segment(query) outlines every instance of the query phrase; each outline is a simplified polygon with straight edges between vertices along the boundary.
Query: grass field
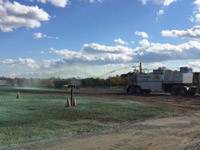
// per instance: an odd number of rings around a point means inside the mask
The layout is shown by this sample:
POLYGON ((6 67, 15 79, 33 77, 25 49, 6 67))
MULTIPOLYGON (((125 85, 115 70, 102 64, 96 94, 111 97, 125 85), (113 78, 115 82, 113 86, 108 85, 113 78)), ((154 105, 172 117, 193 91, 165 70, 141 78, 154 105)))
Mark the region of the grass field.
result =
MULTIPOLYGON (((66 98, 58 94, 52 95, 47 94, 54 90, 38 90, 40 89, 32 90, 34 89, 28 90, 29 89, 24 90, 9 88, 0 88, 0 149, 7 147, 13 147, 37 141, 45 140, 62 137, 69 137, 86 135, 91 134, 97 134, 126 122, 132 122, 140 120, 144 120, 149 118, 160 117, 165 117, 171 115, 172 113, 169 109, 160 106, 128 101, 123 101, 111 99, 85 98, 81 97, 77 98, 78 107, 74 107, 66 108, 65 106, 66 102, 66 98), (16 93, 20 90, 21 99, 16 99, 16 93)), ((53 92, 58 92, 57 90, 53 92)))

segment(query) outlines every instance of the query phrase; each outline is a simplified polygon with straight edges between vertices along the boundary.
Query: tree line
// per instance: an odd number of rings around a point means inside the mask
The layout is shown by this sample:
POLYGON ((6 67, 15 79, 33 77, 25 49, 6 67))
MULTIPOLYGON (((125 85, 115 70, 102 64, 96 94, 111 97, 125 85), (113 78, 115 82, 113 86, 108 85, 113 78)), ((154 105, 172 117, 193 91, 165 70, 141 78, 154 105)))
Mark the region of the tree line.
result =
POLYGON ((130 77, 124 77, 116 76, 114 77, 110 77, 105 79, 95 78, 76 79, 76 78, 65 79, 55 78, 44 79, 36 78, 28 78, 30 79, 24 78, 12 78, 0 77, 0 85, 3 86, 20 86, 35 87, 39 87, 58 88, 62 88, 66 85, 75 84, 75 86, 80 87, 101 87, 120 86, 124 86, 128 85, 130 81, 130 77), (2 82, 3 81, 5 82, 2 82))

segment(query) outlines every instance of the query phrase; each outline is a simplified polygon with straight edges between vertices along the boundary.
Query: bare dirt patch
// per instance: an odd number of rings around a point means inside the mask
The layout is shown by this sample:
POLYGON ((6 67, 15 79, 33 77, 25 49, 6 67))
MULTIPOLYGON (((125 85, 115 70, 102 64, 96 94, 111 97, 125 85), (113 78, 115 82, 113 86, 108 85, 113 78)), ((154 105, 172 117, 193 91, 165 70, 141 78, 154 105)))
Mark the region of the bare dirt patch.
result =
POLYGON ((176 110, 180 112, 194 112, 200 110, 200 95, 192 96, 184 96, 186 97, 180 96, 171 96, 170 94, 162 93, 155 93, 147 95, 127 95, 126 93, 122 92, 113 92, 109 91, 105 92, 101 91, 80 91, 75 93, 77 96, 86 97, 105 98, 115 99, 126 100, 137 101, 141 102, 150 103, 159 104, 174 108, 176 110))
POLYGON ((76 138, 68 140, 66 139, 51 141, 52 143, 46 142, 39 146, 32 147, 33 149, 54 150, 60 149, 61 150, 66 150, 70 149, 75 150, 131 150, 200 150, 200 124, 199 120, 200 114, 199 112, 194 114, 191 116, 185 116, 168 118, 156 119, 146 121, 137 123, 130 129, 124 132, 100 135, 83 138, 76 138))

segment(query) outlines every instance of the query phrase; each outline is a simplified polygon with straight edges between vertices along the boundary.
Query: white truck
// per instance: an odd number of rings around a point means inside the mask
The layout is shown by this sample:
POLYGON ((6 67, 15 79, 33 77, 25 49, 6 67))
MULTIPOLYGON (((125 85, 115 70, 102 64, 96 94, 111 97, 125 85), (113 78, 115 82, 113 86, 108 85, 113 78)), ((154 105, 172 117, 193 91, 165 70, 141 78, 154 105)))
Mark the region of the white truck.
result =
POLYGON ((141 69, 140 71, 141 72, 133 74, 132 78, 131 83, 127 88, 127 93, 130 94, 138 94, 149 93, 153 91, 163 91, 167 93, 171 93, 173 95, 194 95, 198 92, 200 91, 199 88, 199 80, 200 74, 198 73, 193 73, 191 68, 186 67, 182 67, 181 66, 180 71, 174 71, 167 69, 164 66, 163 68, 159 68, 150 73, 142 73, 141 69))

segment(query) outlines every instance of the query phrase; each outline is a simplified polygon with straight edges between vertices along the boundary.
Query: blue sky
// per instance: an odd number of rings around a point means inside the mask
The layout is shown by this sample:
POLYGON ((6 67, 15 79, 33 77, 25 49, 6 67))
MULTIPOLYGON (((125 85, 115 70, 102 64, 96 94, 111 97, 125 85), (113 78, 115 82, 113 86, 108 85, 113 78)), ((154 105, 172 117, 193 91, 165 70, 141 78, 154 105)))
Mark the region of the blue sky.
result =
POLYGON ((10 1, 0 0, 0 76, 17 77, 51 77, 53 76, 66 78, 69 77, 100 77, 108 72, 116 69, 125 68, 110 75, 114 75, 131 71, 131 66, 137 66, 139 62, 143 63, 145 68, 151 69, 161 66, 165 66, 172 69, 176 69, 181 66, 192 66, 195 71, 200 71, 200 24, 200 0, 20 0, 10 1))

